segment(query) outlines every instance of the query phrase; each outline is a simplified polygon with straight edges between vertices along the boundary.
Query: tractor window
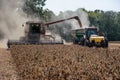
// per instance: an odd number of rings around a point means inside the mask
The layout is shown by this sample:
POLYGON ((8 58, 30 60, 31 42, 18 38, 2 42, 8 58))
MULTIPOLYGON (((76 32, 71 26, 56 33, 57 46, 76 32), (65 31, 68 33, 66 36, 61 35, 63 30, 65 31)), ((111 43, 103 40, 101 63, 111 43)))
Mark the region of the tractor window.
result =
POLYGON ((31 23, 30 26, 29 30, 30 28, 30 33, 40 33, 40 28, 41 28, 40 24, 31 23))
POLYGON ((86 35, 88 39, 91 35, 95 34, 93 35, 97 35, 97 30, 95 29, 89 29, 86 31, 86 35))

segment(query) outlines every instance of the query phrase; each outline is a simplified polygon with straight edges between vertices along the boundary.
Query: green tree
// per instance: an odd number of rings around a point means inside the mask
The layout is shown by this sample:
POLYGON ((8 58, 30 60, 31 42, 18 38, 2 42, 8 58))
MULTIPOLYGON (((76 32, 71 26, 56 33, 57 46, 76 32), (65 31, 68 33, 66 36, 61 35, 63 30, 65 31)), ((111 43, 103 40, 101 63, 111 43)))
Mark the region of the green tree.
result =
POLYGON ((46 0, 25 0, 25 3, 23 7, 23 11, 26 13, 27 13, 28 16, 31 16, 38 17, 44 20, 47 20, 48 17, 49 19, 50 15, 49 13, 52 12, 48 9, 44 9, 45 3, 46 0))

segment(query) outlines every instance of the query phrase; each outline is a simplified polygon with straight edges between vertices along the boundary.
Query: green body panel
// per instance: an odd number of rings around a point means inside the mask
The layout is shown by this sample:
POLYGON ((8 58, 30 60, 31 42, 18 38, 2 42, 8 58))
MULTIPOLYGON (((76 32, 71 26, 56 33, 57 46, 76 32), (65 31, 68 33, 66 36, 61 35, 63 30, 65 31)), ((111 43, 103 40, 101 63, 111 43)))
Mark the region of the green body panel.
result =
POLYGON ((81 33, 77 34, 76 33, 76 38, 80 41, 82 38, 84 34, 83 33, 79 34, 81 33))

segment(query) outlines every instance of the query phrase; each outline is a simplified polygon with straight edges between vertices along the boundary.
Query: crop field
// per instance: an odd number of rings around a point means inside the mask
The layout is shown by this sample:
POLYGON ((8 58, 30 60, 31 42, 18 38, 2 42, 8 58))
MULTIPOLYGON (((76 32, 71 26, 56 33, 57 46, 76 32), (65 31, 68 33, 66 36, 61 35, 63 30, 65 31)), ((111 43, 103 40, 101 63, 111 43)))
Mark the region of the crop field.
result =
POLYGON ((73 45, 69 44, 65 45, 23 45, 16 45, 18 46, 13 45, 10 50, 2 49, 0 47, 0 80, 120 80, 120 44, 116 43, 110 43, 109 48, 95 48, 82 47, 78 45, 73 45))
POLYGON ((120 46, 116 47, 116 45, 110 44, 111 47, 107 49, 101 48, 94 48, 82 47, 78 45, 23 45, 11 46, 11 54, 17 69, 16 70, 18 77, 19 80, 120 80, 120 46), (113 48, 114 47, 116 48, 113 48))

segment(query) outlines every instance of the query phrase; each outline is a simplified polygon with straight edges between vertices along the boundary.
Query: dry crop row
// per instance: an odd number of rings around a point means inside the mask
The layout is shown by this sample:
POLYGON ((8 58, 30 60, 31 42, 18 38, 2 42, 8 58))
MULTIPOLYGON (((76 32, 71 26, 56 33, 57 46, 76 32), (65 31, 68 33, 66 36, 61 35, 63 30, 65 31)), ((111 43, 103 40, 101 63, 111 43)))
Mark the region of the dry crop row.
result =
POLYGON ((120 78, 120 49, 111 49, 95 48, 91 48, 81 47, 77 45, 36 45, 20 45, 14 46, 14 44, 11 48, 11 53, 14 59, 14 61, 16 64, 18 70, 17 70, 19 77, 19 79, 24 80, 119 80, 120 78))

